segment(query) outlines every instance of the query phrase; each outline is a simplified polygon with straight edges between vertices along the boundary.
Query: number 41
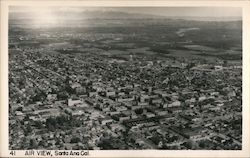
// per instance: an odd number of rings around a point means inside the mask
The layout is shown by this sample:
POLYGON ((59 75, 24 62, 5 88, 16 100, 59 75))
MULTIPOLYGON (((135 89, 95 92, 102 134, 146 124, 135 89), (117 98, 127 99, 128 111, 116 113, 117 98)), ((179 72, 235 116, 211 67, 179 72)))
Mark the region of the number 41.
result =
POLYGON ((11 155, 15 155, 15 151, 11 151, 10 153, 11 155))

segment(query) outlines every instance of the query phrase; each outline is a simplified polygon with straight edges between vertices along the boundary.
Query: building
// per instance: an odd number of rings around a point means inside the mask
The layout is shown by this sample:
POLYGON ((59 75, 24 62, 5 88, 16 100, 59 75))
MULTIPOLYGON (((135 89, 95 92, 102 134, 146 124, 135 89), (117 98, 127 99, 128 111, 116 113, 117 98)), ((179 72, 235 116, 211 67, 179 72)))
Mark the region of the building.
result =
POLYGON ((83 102, 82 101, 78 99, 76 100, 68 99, 68 106, 73 106, 78 104, 82 104, 83 102))

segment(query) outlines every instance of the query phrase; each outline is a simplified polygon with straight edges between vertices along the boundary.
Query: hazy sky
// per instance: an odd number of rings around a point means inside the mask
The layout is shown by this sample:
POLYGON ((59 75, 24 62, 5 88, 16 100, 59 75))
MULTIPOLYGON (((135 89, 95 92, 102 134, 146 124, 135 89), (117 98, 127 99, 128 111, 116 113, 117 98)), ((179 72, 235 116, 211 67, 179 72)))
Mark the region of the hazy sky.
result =
POLYGON ((166 7, 162 7, 152 8, 154 7, 146 8, 133 8, 129 7, 131 8, 122 8, 117 10, 135 13, 141 13, 157 15, 168 16, 189 16, 208 17, 213 17, 234 16, 241 16, 241 8, 236 8, 230 7, 232 8, 213 7, 166 7))
POLYGON ((132 13, 137 13, 148 14, 166 16, 174 16, 183 17, 187 16, 202 17, 225 17, 223 16, 230 17, 241 17, 242 13, 241 8, 233 7, 104 7, 100 8, 92 7, 23 7, 17 6, 19 7, 12 7, 10 8, 10 12, 52 12, 56 11, 71 12, 79 12, 89 10, 114 11, 118 11, 132 13))

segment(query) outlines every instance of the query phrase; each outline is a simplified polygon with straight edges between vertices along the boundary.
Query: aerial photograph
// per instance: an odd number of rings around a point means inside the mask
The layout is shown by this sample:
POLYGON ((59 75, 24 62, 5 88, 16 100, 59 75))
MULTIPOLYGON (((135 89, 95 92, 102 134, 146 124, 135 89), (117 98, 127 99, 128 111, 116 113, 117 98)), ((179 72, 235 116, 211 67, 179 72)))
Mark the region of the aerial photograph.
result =
POLYGON ((9 6, 8 41, 9 127, 9 150, 155 150, 242 150, 242 9, 235 7, 92 7, 80 6, 76 7, 62 6, 9 6))

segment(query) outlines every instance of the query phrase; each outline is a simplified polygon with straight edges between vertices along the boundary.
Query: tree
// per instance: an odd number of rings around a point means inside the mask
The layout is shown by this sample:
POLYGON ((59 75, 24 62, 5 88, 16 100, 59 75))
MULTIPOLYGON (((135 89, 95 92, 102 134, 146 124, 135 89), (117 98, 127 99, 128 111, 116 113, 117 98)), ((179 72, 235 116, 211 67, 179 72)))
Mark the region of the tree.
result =
POLYGON ((63 100, 67 99, 69 95, 68 94, 66 91, 63 91, 59 92, 57 97, 58 97, 59 100, 63 99, 61 100, 63 100))
POLYGON ((202 142, 199 142, 199 147, 203 149, 206 147, 206 143, 204 141, 200 141, 202 142))
POLYGON ((110 149, 108 150, 113 149, 112 141, 108 140, 109 139, 105 139, 99 143, 98 146, 102 149, 106 150, 108 149, 110 149))
POLYGON ((225 68, 228 64, 228 61, 226 60, 223 61, 223 65, 225 68))
POLYGON ((193 149, 195 146, 193 141, 189 140, 186 142, 182 144, 188 149, 193 149))
POLYGON ((77 143, 81 141, 80 138, 76 137, 73 137, 70 142, 71 143, 77 143))
POLYGON ((22 129, 24 130, 24 135, 27 136, 32 130, 31 126, 29 125, 31 124, 27 124, 26 128, 22 129))
POLYGON ((137 114, 142 114, 143 113, 143 109, 141 107, 140 109, 136 109, 135 112, 137 114))
POLYGON ((194 67, 195 65, 195 63, 191 62, 193 63, 189 63, 186 68, 189 70, 190 69, 194 67))
POLYGON ((38 146, 38 144, 36 140, 34 139, 30 139, 30 148, 32 149, 36 149, 38 146))
POLYGON ((34 122, 36 127, 39 129, 41 129, 43 125, 41 121, 36 121, 34 122))

